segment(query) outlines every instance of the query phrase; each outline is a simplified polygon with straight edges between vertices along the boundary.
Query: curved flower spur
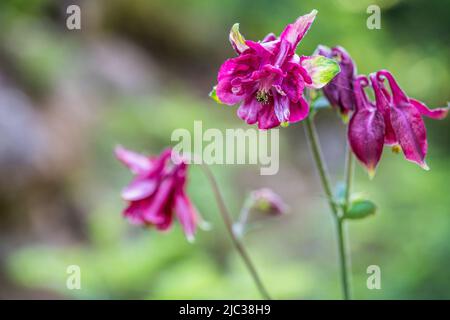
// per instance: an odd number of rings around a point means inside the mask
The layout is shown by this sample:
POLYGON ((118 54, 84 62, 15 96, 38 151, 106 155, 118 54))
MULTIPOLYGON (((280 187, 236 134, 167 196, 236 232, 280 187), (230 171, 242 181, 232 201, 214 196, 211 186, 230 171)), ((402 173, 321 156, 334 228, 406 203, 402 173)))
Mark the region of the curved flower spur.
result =
POLYGON ((239 32, 239 25, 235 24, 232 28, 230 34, 230 41, 238 56, 227 60, 221 66, 217 77, 218 83, 210 94, 217 102, 232 105, 241 103, 237 113, 240 118, 250 124, 257 124, 259 129, 267 129, 300 121, 306 118, 309 113, 309 105, 303 95, 305 88, 319 89, 328 83, 339 71, 339 65, 333 60, 320 55, 308 56, 300 56, 295 53, 296 48, 309 29, 318 12, 314 10, 309 14, 299 17, 294 23, 287 26, 278 38, 273 34, 268 35, 260 42, 246 40, 239 32))

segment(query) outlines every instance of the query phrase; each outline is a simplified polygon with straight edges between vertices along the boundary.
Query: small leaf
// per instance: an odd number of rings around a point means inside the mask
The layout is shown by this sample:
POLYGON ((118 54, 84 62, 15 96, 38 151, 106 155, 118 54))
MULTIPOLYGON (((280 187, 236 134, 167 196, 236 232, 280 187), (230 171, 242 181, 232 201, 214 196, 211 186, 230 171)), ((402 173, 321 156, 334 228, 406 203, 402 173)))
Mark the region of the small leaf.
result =
POLYGON ((368 200, 356 200, 351 203, 350 209, 344 214, 344 219, 361 219, 371 215, 375 215, 377 208, 376 206, 372 201, 368 200))
POLYGON ((215 101, 216 102, 220 104, 222 104, 222 103, 217 96, 216 90, 216 86, 215 85, 209 94, 209 97, 215 101))

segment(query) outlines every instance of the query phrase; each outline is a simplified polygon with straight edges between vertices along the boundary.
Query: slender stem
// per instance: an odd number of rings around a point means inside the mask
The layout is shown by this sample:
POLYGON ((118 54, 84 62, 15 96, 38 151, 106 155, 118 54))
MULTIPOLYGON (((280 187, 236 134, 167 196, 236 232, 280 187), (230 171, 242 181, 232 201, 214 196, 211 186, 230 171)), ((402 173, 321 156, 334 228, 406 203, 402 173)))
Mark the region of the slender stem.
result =
POLYGON ((226 206, 222 195, 220 191, 216 180, 210 169, 207 165, 201 165, 201 166, 207 177, 212 187, 223 221, 235 247, 242 258, 252 277, 257 287, 263 298, 267 300, 271 300, 271 298, 264 286, 249 255, 248 254, 243 244, 240 240, 235 234, 233 230, 233 222, 232 217, 229 211, 226 206))
POLYGON ((346 170, 345 177, 346 177, 345 188, 344 210, 347 211, 349 208, 350 203, 351 189, 353 179, 354 165, 354 157, 351 149, 349 144, 347 144, 346 170))
MULTIPOLYGON (((351 273, 351 259, 349 250, 349 246, 347 242, 348 234, 344 219, 340 218, 338 222, 337 220, 338 226, 339 250, 341 257, 340 259, 341 263, 341 270, 345 270, 342 273, 342 280, 345 284, 343 289, 346 300, 351 299, 351 282, 349 276, 351 273)), ((345 194, 343 210, 344 210, 344 214, 350 209, 351 201, 351 190, 353 178, 354 168, 354 157, 350 146, 347 142, 347 152, 345 172, 345 194)))
POLYGON ((347 232, 345 222, 342 218, 336 217, 336 223, 338 239, 338 248, 341 274, 341 278, 343 294, 345 300, 351 300, 351 287, 349 275, 350 267, 350 260, 348 252, 347 237, 346 238, 347 232))
POLYGON ((306 127, 305 125, 306 134, 316 166, 317 167, 322 185, 328 200, 329 205, 335 219, 335 223, 337 232, 340 267, 341 279, 344 299, 350 299, 350 285, 348 273, 348 262, 347 257, 348 257, 345 237, 344 222, 342 218, 339 214, 339 208, 335 201, 332 193, 330 180, 328 176, 327 170, 321 150, 317 132, 312 118, 308 117, 305 121, 306 127))
POLYGON ((330 180, 328 176, 327 169, 323 157, 321 150, 317 133, 314 123, 311 117, 307 117, 305 121, 306 134, 316 166, 318 170, 321 182, 324 190, 332 212, 335 216, 339 217, 339 210, 334 199, 331 188, 330 180))

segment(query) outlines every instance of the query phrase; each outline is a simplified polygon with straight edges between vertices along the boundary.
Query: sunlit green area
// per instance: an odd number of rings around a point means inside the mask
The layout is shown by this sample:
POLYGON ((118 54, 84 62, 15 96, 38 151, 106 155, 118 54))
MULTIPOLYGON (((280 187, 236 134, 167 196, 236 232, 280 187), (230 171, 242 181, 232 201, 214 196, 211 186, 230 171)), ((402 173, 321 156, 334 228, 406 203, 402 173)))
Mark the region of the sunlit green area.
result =
MULTIPOLYGON (((173 143, 170 136, 175 129, 184 128, 192 132, 195 120, 201 120, 204 128, 249 128, 236 115, 236 107, 218 105, 208 97, 222 62, 235 54, 228 41, 229 28, 237 21, 245 38, 257 40, 272 32, 279 34, 287 23, 315 8, 320 12, 297 52, 309 56, 319 44, 345 46, 357 63, 360 74, 389 68, 409 95, 434 107, 448 105, 450 77, 450 21, 448 17, 450 2, 439 0, 422 1, 418 0, 224 1, 141 0, 73 1, 81 6, 82 30, 67 30, 66 1, 2 0, 0 6, 0 203, 0 298, 256 299, 260 297, 244 265, 234 250, 222 222, 208 181, 196 165, 189 172, 189 194, 201 214, 213 227, 208 231, 199 231, 193 245, 187 242, 178 223, 166 234, 129 225, 120 212, 125 206, 119 191, 131 180, 131 175, 113 156, 114 145, 120 144, 147 154, 155 154, 173 143), (375 3, 381 7, 381 30, 369 30, 366 25, 368 6, 375 3), (66 285, 70 264, 81 267, 81 290, 69 290, 66 285)), ((354 295, 358 299, 450 299, 450 198, 447 194, 450 177, 450 119, 440 121, 426 120, 429 148, 427 162, 431 169, 427 172, 386 148, 375 178, 371 181, 360 165, 356 167, 355 191, 374 201, 378 208, 377 214, 361 221, 352 221, 349 227, 354 295), (367 289, 367 268, 373 264, 381 268, 381 290, 367 289)), ((255 188, 270 187, 281 195, 290 208, 289 215, 265 220, 247 234, 244 241, 268 289, 276 299, 337 299, 341 297, 333 220, 328 210, 300 123, 280 129, 280 171, 274 176, 260 176, 259 165, 216 165, 212 168, 225 195, 230 210, 237 216, 247 194, 255 188)), ((332 179, 336 184, 343 179, 345 148, 345 127, 333 110, 323 110, 315 117, 332 179)))

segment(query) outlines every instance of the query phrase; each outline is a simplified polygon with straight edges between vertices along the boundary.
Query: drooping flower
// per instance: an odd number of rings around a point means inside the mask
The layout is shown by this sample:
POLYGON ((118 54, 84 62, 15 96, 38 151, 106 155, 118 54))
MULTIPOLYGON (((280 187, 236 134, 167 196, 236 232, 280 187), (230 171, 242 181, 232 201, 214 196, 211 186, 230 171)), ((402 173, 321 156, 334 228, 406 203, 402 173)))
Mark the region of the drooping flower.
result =
POLYGON ((348 136, 350 147, 357 158, 368 170, 369 176, 373 177, 377 165, 380 159, 382 154, 385 136, 385 124, 383 115, 377 107, 374 102, 370 101, 367 96, 364 88, 368 86, 369 82, 366 76, 357 76, 353 83, 355 98, 355 111, 351 118, 348 129, 348 136))
POLYGON ((259 129, 269 129, 283 124, 301 121, 308 115, 309 106, 303 95, 304 88, 321 88, 333 78, 339 71, 339 66, 334 60, 318 55, 309 57, 305 56, 299 57, 295 52, 299 43, 309 29, 318 11, 314 10, 309 14, 299 17, 294 23, 287 26, 278 38, 272 34, 267 35, 261 42, 246 40, 239 32, 239 25, 235 24, 232 28, 230 34, 230 41, 238 56, 227 60, 222 65, 218 74, 218 83, 211 94, 216 101, 230 105, 241 103, 237 112, 238 116, 249 124, 258 124, 259 129))
POLYGON ((429 117, 433 119, 441 119, 445 118, 448 112, 448 107, 442 108, 429 109, 425 104, 417 100, 408 97, 398 84, 390 72, 386 70, 381 70, 376 73, 376 78, 374 75, 372 82, 375 83, 379 80, 380 86, 374 86, 374 90, 379 95, 383 94, 386 99, 389 103, 389 117, 384 117, 387 124, 391 131, 387 133, 391 136, 385 141, 390 144, 399 144, 403 152, 406 159, 417 164, 426 170, 429 169, 425 161, 428 146, 427 141, 426 128, 422 116, 429 117), (390 92, 384 87, 383 80, 387 80, 390 88, 390 92))
POLYGON ((276 215, 285 214, 287 211, 287 206, 279 195, 272 190, 268 188, 263 188, 261 189, 255 190, 250 194, 251 202, 251 208, 265 213, 276 215))
POLYGON ((170 228, 175 214, 183 228, 185 234, 188 240, 193 240, 196 229, 198 218, 197 212, 186 193, 185 189, 186 185, 187 163, 175 155, 170 148, 166 149, 157 157, 147 157, 119 146, 115 150, 115 155, 124 165, 128 167, 135 176, 131 183, 122 190, 122 198, 128 202, 128 206, 123 212, 124 216, 133 224, 149 226, 153 226, 160 230, 166 230, 170 228), (175 157, 180 161, 171 161, 175 157))
POLYGON ((331 49, 325 46, 321 45, 316 49, 317 53, 326 57, 334 59, 338 62, 341 70, 339 74, 337 75, 326 85, 322 89, 325 96, 332 106, 339 109, 342 116, 347 116, 349 112, 355 109, 355 100, 353 88, 353 82, 356 77, 356 66, 353 60, 346 50, 343 47, 337 46, 331 49))
POLYGON ((422 116, 438 119, 443 119, 447 115, 449 108, 441 108, 429 109, 424 103, 408 97, 399 86, 390 72, 382 70, 370 75, 370 81, 375 97, 375 103, 368 99, 363 88, 369 85, 366 76, 358 76, 354 82, 355 112, 350 121, 348 132, 348 139, 353 152, 368 170, 370 176, 373 176, 376 167, 381 157, 383 145, 393 146, 394 151, 403 151, 406 159, 417 164, 426 170, 429 170, 425 160, 427 149, 427 139, 425 126, 422 116), (384 84, 384 80, 388 80, 389 90, 384 84))

